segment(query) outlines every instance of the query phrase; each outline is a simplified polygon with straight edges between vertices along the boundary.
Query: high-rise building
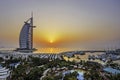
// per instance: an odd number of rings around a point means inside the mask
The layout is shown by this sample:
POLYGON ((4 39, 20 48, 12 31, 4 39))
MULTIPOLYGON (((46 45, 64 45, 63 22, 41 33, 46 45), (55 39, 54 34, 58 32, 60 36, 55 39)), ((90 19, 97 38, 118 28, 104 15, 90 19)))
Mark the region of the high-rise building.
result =
POLYGON ((25 21, 20 33, 19 40, 19 45, 21 47, 16 50, 33 50, 33 28, 35 28, 35 26, 33 26, 33 16, 30 18, 26 21, 25 21))

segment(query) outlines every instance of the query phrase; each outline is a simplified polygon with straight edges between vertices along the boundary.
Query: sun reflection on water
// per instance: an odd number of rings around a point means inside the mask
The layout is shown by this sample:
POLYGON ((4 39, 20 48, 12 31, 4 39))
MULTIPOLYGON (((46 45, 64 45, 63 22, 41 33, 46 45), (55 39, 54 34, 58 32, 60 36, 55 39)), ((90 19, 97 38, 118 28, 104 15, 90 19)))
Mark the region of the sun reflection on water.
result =
POLYGON ((38 50, 34 53, 48 53, 57 54, 55 53, 59 54, 61 52, 71 51, 75 49, 63 48, 38 48, 38 50))

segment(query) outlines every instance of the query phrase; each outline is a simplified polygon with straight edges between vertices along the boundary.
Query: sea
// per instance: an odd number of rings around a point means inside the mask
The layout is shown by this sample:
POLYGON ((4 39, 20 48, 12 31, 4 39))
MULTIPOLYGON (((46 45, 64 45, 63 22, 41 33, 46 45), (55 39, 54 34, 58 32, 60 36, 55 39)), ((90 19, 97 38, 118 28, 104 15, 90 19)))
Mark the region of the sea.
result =
MULTIPOLYGON (((71 51, 80 51, 82 49, 76 48, 56 48, 53 47, 49 48, 36 48, 37 50, 32 53, 56 53, 54 54, 58 53, 57 54, 64 52, 71 51)), ((0 48, 0 51, 10 51, 15 50, 15 48, 0 48)))
MULTIPOLYGON (((37 50, 32 53, 35 54, 57 54, 64 53, 68 52, 68 53, 72 51, 83 51, 86 49, 72 48, 37 48, 37 50)), ((78 57, 82 60, 86 60, 89 58, 87 57, 91 55, 92 57, 93 55, 96 56, 103 54, 106 54, 103 52, 98 52, 90 53, 92 52, 89 52, 85 53, 85 55, 82 55, 78 57)), ((14 48, 0 48, 0 51, 5 51, 9 52, 10 50, 10 52, 16 49, 14 48)), ((102 63, 104 62, 98 61, 96 62, 102 63)), ((71 59, 73 59, 72 57, 71 59)))
MULTIPOLYGON (((37 50, 32 53, 56 53, 54 54, 58 53, 57 54, 65 52, 74 51, 84 51, 89 49, 74 48, 56 48, 53 47, 49 48, 36 48, 37 50)), ((16 50, 16 48, 0 48, 0 51, 11 51, 16 50)))

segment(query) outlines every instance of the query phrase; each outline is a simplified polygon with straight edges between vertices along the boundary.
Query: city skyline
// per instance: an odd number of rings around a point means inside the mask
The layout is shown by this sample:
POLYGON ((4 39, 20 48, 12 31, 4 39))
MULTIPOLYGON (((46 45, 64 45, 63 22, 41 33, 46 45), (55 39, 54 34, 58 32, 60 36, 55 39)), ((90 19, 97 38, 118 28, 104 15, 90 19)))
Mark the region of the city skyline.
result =
POLYGON ((120 1, 118 0, 108 0, 110 1, 104 0, 76 0, 25 0, 27 1, 22 0, 18 1, 14 0, 5 0, 0 2, 0 47, 11 48, 17 48, 19 45, 19 37, 20 31, 24 23, 24 21, 30 17, 32 10, 34 14, 34 23, 37 27, 34 31, 34 47, 57 47, 62 48, 66 47, 71 48, 92 49, 99 49, 116 48, 120 48, 120 38, 119 34, 120 26, 120 15, 119 17, 120 11, 120 1))

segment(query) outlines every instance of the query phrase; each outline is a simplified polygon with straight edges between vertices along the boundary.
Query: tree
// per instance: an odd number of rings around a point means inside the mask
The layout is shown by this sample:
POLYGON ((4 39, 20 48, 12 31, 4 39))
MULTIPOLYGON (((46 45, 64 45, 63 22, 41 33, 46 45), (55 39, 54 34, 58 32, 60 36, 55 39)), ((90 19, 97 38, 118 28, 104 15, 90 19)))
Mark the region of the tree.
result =
POLYGON ((79 74, 75 71, 76 72, 66 74, 64 78, 62 79, 65 80, 77 80, 77 75, 79 74))
POLYGON ((61 80, 62 78, 62 74, 57 75, 59 76, 54 76, 54 80, 61 80))
POLYGON ((4 61, 4 60, 1 56, 0 58, 0 62, 4 61))
POLYGON ((43 80, 56 80, 51 76, 47 76, 42 79, 43 80))
POLYGON ((43 73, 44 70, 45 69, 36 67, 34 68, 26 75, 25 80, 39 80, 43 73))

